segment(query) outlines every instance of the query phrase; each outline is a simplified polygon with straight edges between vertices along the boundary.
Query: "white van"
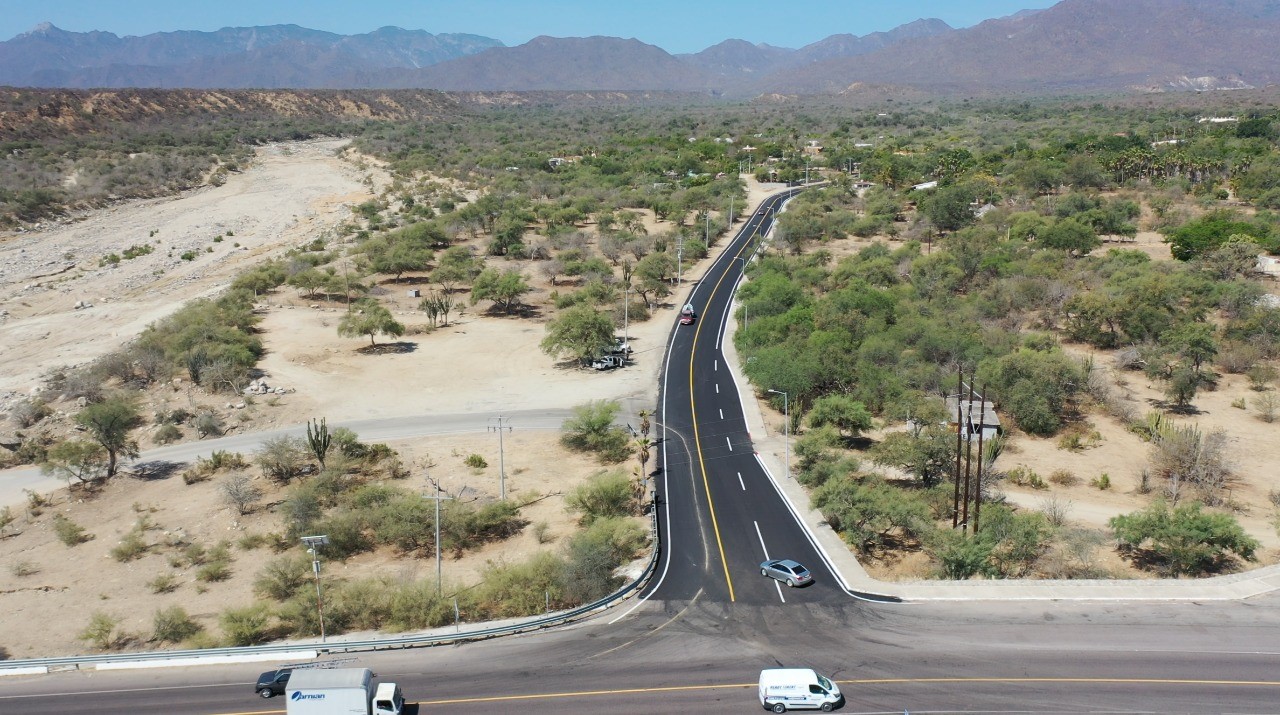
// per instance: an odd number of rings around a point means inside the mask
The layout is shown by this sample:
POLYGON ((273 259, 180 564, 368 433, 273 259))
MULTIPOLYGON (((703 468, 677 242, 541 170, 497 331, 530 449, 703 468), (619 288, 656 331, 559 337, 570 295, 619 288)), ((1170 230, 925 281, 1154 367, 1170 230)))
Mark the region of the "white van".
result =
POLYGON ((837 685, 811 669, 789 668, 791 669, 765 669, 761 671, 759 682, 759 701, 765 709, 781 714, 789 709, 812 709, 829 712, 843 703, 843 697, 837 685))

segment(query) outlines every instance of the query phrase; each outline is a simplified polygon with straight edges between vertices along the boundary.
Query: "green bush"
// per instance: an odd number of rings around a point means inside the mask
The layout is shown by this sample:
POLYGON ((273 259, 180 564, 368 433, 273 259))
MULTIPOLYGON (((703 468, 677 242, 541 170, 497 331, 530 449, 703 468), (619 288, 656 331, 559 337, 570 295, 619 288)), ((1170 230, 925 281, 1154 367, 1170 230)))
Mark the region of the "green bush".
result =
POLYGON ((312 577, 312 560, 308 557, 300 555, 273 559, 262 568, 254 582, 254 592, 259 596, 282 602, 291 599, 301 590, 308 585, 312 577))
POLYGON ((111 548, 111 557, 121 563, 130 562, 135 559, 139 559, 151 548, 147 544, 146 535, 135 527, 121 538, 120 542, 111 548))
POLYGON ((553 609, 563 605, 563 580, 566 566, 563 560, 551 554, 538 553, 525 562, 514 564, 498 564, 487 571, 482 582, 473 589, 474 612, 468 614, 469 620, 484 620, 528 616, 545 612, 548 598, 553 609))
POLYGON ((615 463, 625 460, 631 453, 631 445, 626 431, 613 423, 622 406, 615 401, 593 401, 573 408, 574 415, 563 423, 561 441, 567 447, 571 449, 596 453, 602 461, 615 463))
POLYGON ((163 445, 172 443, 181 440, 183 436, 181 429, 172 424, 164 424, 155 432, 154 439, 156 444, 163 445))
POLYGON ((86 533, 85 529, 68 518, 61 514, 54 514, 52 522, 52 526, 57 537, 64 545, 72 547, 94 538, 92 534, 86 533))
POLYGON ((893 536, 912 538, 921 538, 928 535, 932 528, 930 508, 916 493, 886 484, 877 478, 869 477, 859 479, 848 475, 829 479, 812 494, 813 506, 822 512, 828 522, 846 542, 865 553, 879 549, 893 536))
POLYGON ((644 529, 632 519, 614 517, 597 519, 584 531, 574 536, 567 545, 567 555, 563 578, 563 594, 568 604, 576 605, 595 601, 613 592, 622 585, 622 579, 614 575, 615 569, 631 560, 644 545, 646 538, 644 529))
POLYGON ((489 465, 482 455, 472 453, 465 458, 465 465, 474 469, 481 469, 485 468, 489 465))
POLYGON ((599 472, 566 496, 566 508, 572 512, 580 513, 582 524, 590 524, 598 519, 631 515, 635 508, 635 492, 632 481, 623 471, 599 472))
POLYGON ((160 594, 169 593, 177 589, 178 585, 177 578, 172 574, 165 573, 157 576, 148 582, 148 586, 153 594, 160 594))
POLYGON ((1199 502, 1183 504, 1172 509, 1161 499, 1143 510, 1114 517, 1108 522, 1116 537, 1130 554, 1146 553, 1149 561, 1152 556, 1169 576, 1196 575, 1220 570, 1230 562, 1233 555, 1248 561, 1253 561, 1260 543, 1247 534, 1234 518, 1227 514, 1203 512, 1199 502))
POLYGON ((202 630, 202 626, 194 621, 181 606, 176 605, 156 611, 153 617, 153 633, 152 640, 158 642, 179 643, 195 635, 202 630))
POLYGON ((100 650, 112 650, 122 646, 125 640, 124 634, 117 629, 121 619, 101 611, 97 611, 91 615, 89 623, 78 635, 79 639, 100 650))
POLYGON ((271 611, 265 603, 255 603, 249 606, 228 608, 219 616, 219 622, 227 642, 232 646, 244 646, 257 645, 271 640, 274 635, 271 625, 271 611))

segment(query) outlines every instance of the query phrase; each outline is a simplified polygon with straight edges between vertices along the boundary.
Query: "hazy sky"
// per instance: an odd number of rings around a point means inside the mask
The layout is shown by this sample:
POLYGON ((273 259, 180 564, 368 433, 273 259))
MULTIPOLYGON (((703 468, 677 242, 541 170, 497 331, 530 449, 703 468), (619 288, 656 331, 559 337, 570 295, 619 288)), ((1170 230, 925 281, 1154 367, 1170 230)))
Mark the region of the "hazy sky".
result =
POLYGON ((0 39, 8 39, 46 21, 68 31, 103 30, 123 36, 175 30, 215 30, 221 27, 290 24, 342 34, 359 34, 390 25, 436 33, 465 32, 499 39, 509 45, 521 44, 538 35, 634 37, 674 53, 696 52, 730 37, 794 49, 836 33, 864 34, 887 30, 919 18, 937 17, 958 28, 1025 9, 1050 7, 1058 0, 790 0, 783 2, 708 0, 43 0, 0 0, 0 39))

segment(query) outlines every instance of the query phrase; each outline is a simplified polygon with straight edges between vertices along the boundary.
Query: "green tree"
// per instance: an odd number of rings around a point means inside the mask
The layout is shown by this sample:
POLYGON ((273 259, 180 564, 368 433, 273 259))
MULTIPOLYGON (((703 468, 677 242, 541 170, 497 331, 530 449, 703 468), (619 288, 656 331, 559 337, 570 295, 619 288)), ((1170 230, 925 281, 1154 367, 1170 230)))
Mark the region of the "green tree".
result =
POLYGON ((876 463, 901 469, 916 476, 926 486, 932 486, 942 481, 953 469, 956 449, 954 433, 944 425, 931 425, 917 431, 893 432, 872 449, 871 456, 876 463))
POLYGON ((371 341, 371 345, 376 345, 375 335, 379 333, 393 337, 398 337, 404 334, 405 326, 394 319, 389 310, 380 304, 369 301, 357 306, 356 310, 347 313, 340 319, 337 330, 339 335, 343 337, 358 337, 367 335, 371 341))
POLYGON ((673 257, 666 251, 649 254, 645 256, 638 261, 631 276, 636 280, 635 290, 651 309, 653 305, 651 298, 661 298, 670 294, 671 284, 675 277, 675 262, 673 257))
POLYGON ((845 395, 832 394, 820 397, 815 400, 808 416, 810 424, 815 427, 831 425, 839 429, 841 433, 854 437, 871 428, 873 424, 872 416, 863 403, 845 395))
POLYGON ((100 443, 73 439, 58 443, 48 450, 45 462, 40 466, 43 474, 56 476, 69 481, 74 479, 79 483, 90 483, 101 479, 104 475, 107 458, 107 453, 100 443))
POLYGON ((118 468, 118 460, 121 456, 132 458, 138 456, 138 445, 130 436, 131 432, 142 425, 143 421, 136 402, 132 397, 124 395, 114 395, 101 402, 89 405, 75 416, 75 421, 87 429, 89 434, 107 453, 106 478, 114 477, 118 468))
POLYGON ((476 278, 472 288, 470 301, 472 306, 480 300, 492 300, 495 306, 500 306, 505 313, 510 314, 520 303, 522 296, 532 290, 521 273, 514 269, 501 272, 493 268, 483 270, 476 278))
POLYGON ((325 286, 328 279, 323 273, 314 268, 307 268, 289 277, 287 280, 288 285, 301 289, 305 291, 305 297, 310 298, 314 296, 317 290, 325 286))
POLYGON ((927 196, 921 199, 920 210, 941 231, 951 232, 956 231, 974 222, 975 218, 972 206, 977 194, 969 187, 963 185, 941 186, 927 196))
POLYGON ((1102 243, 1092 227, 1073 219, 1063 219, 1055 222, 1038 235, 1038 243, 1048 248, 1063 250, 1079 255, 1086 255, 1102 243))
POLYGON ((378 273, 394 275, 397 283, 405 272, 426 270, 435 255, 429 249, 402 241, 393 244, 386 250, 374 256, 370 266, 378 273))
POLYGON ((1161 560, 1168 575, 1197 575, 1220 569, 1232 554, 1251 562, 1260 543, 1247 534, 1231 515, 1204 512, 1201 503, 1195 502, 1181 505, 1171 510, 1162 499, 1140 511, 1114 517, 1108 522, 1116 537, 1128 551, 1146 550, 1161 560))
POLYGON ((553 358, 566 353, 577 360, 593 357, 605 346, 613 343, 614 325, 612 319, 604 313, 595 310, 587 305, 576 305, 564 311, 547 323, 545 336, 540 344, 541 350, 553 358))

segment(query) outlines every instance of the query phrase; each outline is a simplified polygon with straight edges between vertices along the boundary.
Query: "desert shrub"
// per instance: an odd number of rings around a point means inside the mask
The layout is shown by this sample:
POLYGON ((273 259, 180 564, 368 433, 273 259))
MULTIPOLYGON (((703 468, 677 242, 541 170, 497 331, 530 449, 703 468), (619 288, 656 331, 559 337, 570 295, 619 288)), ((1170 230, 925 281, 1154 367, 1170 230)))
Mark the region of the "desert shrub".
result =
POLYGON ((308 584, 312 576, 312 562, 309 557, 299 556, 273 559, 264 566, 254 581, 254 594, 277 601, 286 601, 293 597, 308 584))
POLYGON ((549 542, 554 538, 550 533, 550 524, 544 520, 535 524, 531 530, 538 544, 545 544, 549 542))
POLYGON ((592 401, 573 408, 574 414, 563 423, 561 441, 566 447, 574 450, 592 452, 598 455, 601 460, 607 462, 620 462, 627 458, 631 451, 628 436, 624 429, 613 423, 621 407, 616 401, 592 401))
POLYGON ((120 622, 119 618, 98 610, 92 614, 88 624, 78 635, 79 639, 100 650, 112 650, 122 646, 125 640, 125 636, 118 628, 120 622))
POLYGON ((1102 491, 1109 490, 1111 487, 1111 479, 1107 473, 1102 473, 1102 474, 1090 481, 1090 485, 1102 491))
POLYGON ((271 611, 265 603, 255 603, 249 606, 228 608, 219 615, 219 623, 227 642, 232 646, 244 646, 257 645, 272 639, 274 635, 271 625, 271 611))
POLYGON ((482 455, 472 453, 466 457, 464 463, 469 467, 475 469, 481 469, 485 468, 489 465, 482 455))
POLYGON ((165 424, 155 431, 154 439, 156 443, 161 445, 168 444, 181 440, 183 436, 181 429, 172 424, 165 424))
POLYGON ((10 571, 12 575, 19 578, 33 575, 39 572, 39 567, 30 561, 20 560, 10 565, 10 571))
POLYGON ((443 594, 447 592, 437 586, 433 580, 421 580, 401 585, 391 593, 390 611, 385 628, 391 631, 401 631, 416 630, 440 626, 451 622, 454 618, 452 601, 443 594))
POLYGON ((586 530, 574 536, 567 545, 567 556, 563 578, 563 595, 571 605, 593 602, 610 594, 622 585, 622 579, 614 574, 618 567, 631 560, 644 545, 646 536, 642 527, 632 519, 612 517, 595 520, 586 530))
POLYGON ((277 482, 285 483, 302 474, 309 452, 305 441, 298 437, 288 436, 281 436, 264 441, 255 461, 261 469, 264 475, 277 482))
POLYGON ((611 517, 625 516, 633 513, 635 505, 635 492, 630 478, 620 470, 611 472, 599 472, 577 487, 566 497, 566 507, 569 511, 581 514, 580 521, 588 525, 597 519, 611 517))
POLYGON ((208 468, 213 471, 232 470, 238 470, 247 468, 249 464, 240 452, 232 452, 225 450, 215 450, 211 454, 207 461, 208 468))
POLYGON ((64 545, 72 547, 94 538, 92 534, 87 534, 84 528, 62 514, 54 514, 52 522, 52 526, 57 537, 64 545))
POLYGON ((1067 487, 1074 486, 1080 483, 1080 479, 1076 475, 1065 469, 1056 469, 1050 475, 1048 481, 1054 484, 1067 487))
POLYGON ((1056 527, 1060 527, 1064 525, 1068 519, 1072 502, 1068 500, 1062 500, 1056 495, 1050 495, 1040 501, 1039 511, 1044 514, 1050 525, 1056 527))
POLYGON ((1247 402, 1246 398, 1243 397, 1232 400, 1231 405, 1233 408, 1243 410, 1247 409, 1247 402))
POLYGON ((1245 532, 1231 515, 1205 512, 1199 502, 1185 503, 1172 509, 1162 500, 1158 500, 1146 509, 1112 518, 1109 524, 1124 550, 1131 555, 1145 552, 1146 558, 1138 559, 1139 563, 1155 561, 1167 575, 1196 575, 1220 570, 1230 562, 1233 556, 1252 561, 1260 544, 1245 532))
POLYGON ((881 547, 893 535, 910 538, 921 537, 931 530, 931 516, 929 506, 913 492, 892 486, 875 477, 858 478, 846 476, 829 479, 813 493, 812 503, 844 541, 864 553, 869 553, 881 547))
POLYGON ((37 398, 33 398, 20 401, 10 409, 10 419, 21 428, 28 428, 34 425, 52 413, 52 411, 44 401, 37 398))
POLYGON ((1042 478, 1033 470, 1028 467, 1022 465, 1018 465, 1006 473, 1006 477, 1009 482, 1018 486, 1028 487, 1039 490, 1047 489, 1049 487, 1042 478))
POLYGON ((1194 489, 1205 504, 1214 505, 1221 503, 1223 491, 1232 473, 1227 451, 1227 436, 1223 430, 1214 430, 1206 435, 1193 426, 1161 428, 1153 440, 1149 459, 1153 476, 1163 481, 1171 489, 1175 483, 1194 489))
MULTIPOLYGON (((992 504, 982 510, 981 531, 978 536, 991 544, 989 562, 991 571, 1000 576, 1016 578, 1026 576, 1035 562, 1046 551, 1053 528, 1046 514, 1036 512, 1018 513, 1007 507, 997 504, 992 504)), ((1059 516, 1065 521, 1066 511, 1066 507, 1059 516)))
POLYGON ((177 589, 178 585, 177 578, 172 574, 161 574, 150 580, 147 584, 153 594, 158 594, 169 593, 177 589))
POLYGON ((482 581, 473 589, 474 613, 468 615, 480 619, 510 618, 538 614, 546 610, 548 596, 553 608, 563 605, 563 579, 566 567, 563 560, 546 552, 536 554, 525 562, 514 564, 498 564, 487 571, 482 581))
POLYGON ((110 555, 119 562, 126 562, 134 560, 144 555, 150 548, 145 537, 146 525, 141 519, 130 531, 126 533, 116 545, 110 549, 110 555))
POLYGON ((253 484, 251 479, 246 475, 238 474, 229 476, 219 487, 224 501, 242 516, 252 512, 255 504, 262 495, 261 490, 253 484))
POLYGON ((202 630, 202 626, 193 620, 181 606, 176 605, 157 610, 153 617, 153 633, 152 640, 156 642, 178 643, 191 637, 202 630))
POLYGON ((1264 363, 1260 363, 1249 368, 1246 373, 1252 389, 1260 392, 1268 389, 1269 385, 1275 381, 1277 377, 1277 370, 1274 366, 1264 363))
POLYGON ((273 539, 271 535, 264 533, 249 533, 240 537, 237 542, 237 546, 243 551, 250 551, 270 545, 273 539))
POLYGON ((1271 423, 1275 421, 1277 412, 1280 408, 1280 397, 1274 392, 1268 391, 1254 398, 1254 404, 1259 419, 1267 423, 1271 423))
POLYGON ((325 556, 341 560, 369 550, 374 545, 370 536, 366 533, 364 519, 361 514, 353 512, 344 512, 325 516, 312 526, 312 533, 325 534, 329 536, 329 544, 323 547, 325 556))
MULTIPOLYGON (((394 545, 401 553, 434 552, 435 504, 414 495, 394 493, 385 501, 368 503, 360 507, 367 516, 374 540, 381 544, 394 545)), ((369 494, 366 490, 360 502, 365 503, 369 494)))
POLYGON ((479 506, 450 502, 442 512, 441 531, 442 548, 453 550, 457 552, 491 541, 508 537, 516 533, 524 524, 519 515, 520 507, 512 501, 498 501, 479 506))
POLYGON ((209 436, 218 436, 223 434, 224 430, 224 425, 220 417, 212 412, 202 412, 193 419, 192 424, 198 435, 202 437, 209 436))
POLYGON ((990 569, 989 560, 993 546, 989 541, 950 529, 940 529, 935 531, 930 543, 930 550, 938 562, 939 577, 946 579, 961 580, 970 578, 976 575, 989 573, 990 569))
POLYGON ((231 565, 229 561, 212 561, 205 564, 198 569, 196 573, 196 580, 206 583, 224 581, 231 577, 231 565))

